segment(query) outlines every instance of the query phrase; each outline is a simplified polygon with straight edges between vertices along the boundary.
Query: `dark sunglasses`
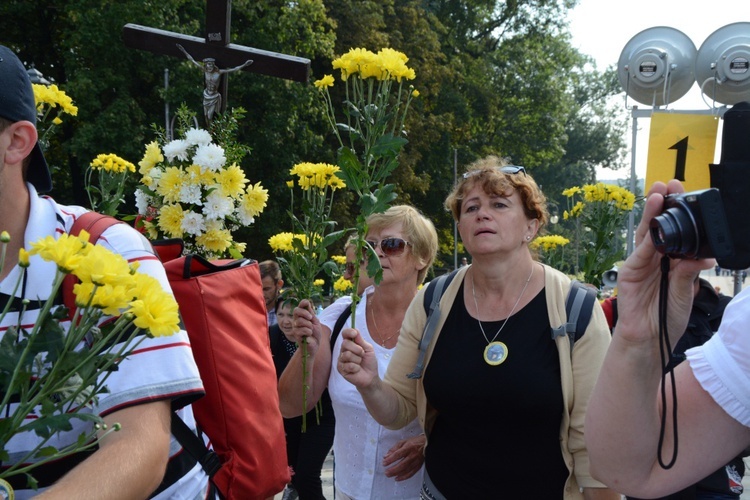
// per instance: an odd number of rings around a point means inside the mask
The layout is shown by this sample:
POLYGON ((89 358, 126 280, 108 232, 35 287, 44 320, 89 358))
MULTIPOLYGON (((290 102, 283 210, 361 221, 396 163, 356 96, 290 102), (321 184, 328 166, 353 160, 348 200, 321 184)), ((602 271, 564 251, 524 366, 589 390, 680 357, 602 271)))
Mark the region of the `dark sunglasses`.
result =
POLYGON ((367 240, 366 243, 374 250, 379 245, 383 254, 390 257, 402 254, 410 243, 400 238, 392 237, 382 239, 378 242, 373 240, 367 240))
MULTIPOLYGON (((511 165, 500 167, 496 167, 501 173, 514 175, 513 174, 523 173, 526 176, 526 171, 525 167, 521 166, 511 165)), ((463 174, 463 178, 467 179, 482 172, 484 170, 478 169, 463 174)))

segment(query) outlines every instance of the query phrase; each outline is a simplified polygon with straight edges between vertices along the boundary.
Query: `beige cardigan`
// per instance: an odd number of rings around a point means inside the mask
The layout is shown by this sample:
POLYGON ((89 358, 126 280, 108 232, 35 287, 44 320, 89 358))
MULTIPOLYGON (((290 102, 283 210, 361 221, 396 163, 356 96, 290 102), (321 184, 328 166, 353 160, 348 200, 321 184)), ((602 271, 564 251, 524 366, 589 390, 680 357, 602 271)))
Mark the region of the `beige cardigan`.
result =
MULTIPOLYGON (((560 440, 563 457, 570 474, 565 487, 565 499, 583 499, 580 488, 587 487, 605 487, 590 476, 588 455, 585 447, 583 429, 587 404, 611 338, 606 319, 599 303, 595 302, 591 320, 585 333, 575 344, 574 355, 571 364, 570 343, 566 336, 557 337, 556 342, 559 354, 562 390, 565 406, 560 432, 560 440)), ((399 429, 418 417, 427 437, 435 421, 437 413, 428 403, 425 396, 423 379, 413 380, 405 377, 415 369, 419 350, 418 346, 426 320, 424 301, 425 286, 412 302, 404 318, 397 346, 384 379, 400 396, 398 417, 386 428, 399 429)), ((566 316, 565 301, 571 280, 563 273, 544 265, 545 289, 550 325, 554 328, 563 324, 566 316)), ((440 302, 441 317, 432 341, 426 352, 425 369, 428 364, 437 339, 469 266, 461 268, 446 290, 440 302)))

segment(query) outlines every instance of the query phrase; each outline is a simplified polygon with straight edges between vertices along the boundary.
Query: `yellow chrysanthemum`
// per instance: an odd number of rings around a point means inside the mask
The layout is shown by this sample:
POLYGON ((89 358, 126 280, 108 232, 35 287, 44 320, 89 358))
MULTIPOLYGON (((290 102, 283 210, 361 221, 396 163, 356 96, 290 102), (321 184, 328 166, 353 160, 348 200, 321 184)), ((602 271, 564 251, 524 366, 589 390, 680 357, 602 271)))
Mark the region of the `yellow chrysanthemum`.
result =
POLYGON ((325 75, 324 77, 314 82, 315 87, 321 89, 321 90, 327 87, 332 87, 334 84, 334 77, 331 75, 325 75))
POLYGON ((345 293, 349 290, 353 288, 353 283, 349 280, 342 277, 339 277, 333 285, 334 290, 339 291, 337 292, 345 293))
POLYGON ((419 97, 420 93, 417 89, 413 89, 411 94, 413 98, 415 98, 419 97))
POLYGON ((263 212, 268 200, 268 191, 262 187, 261 183, 259 182, 254 185, 251 184, 247 189, 241 203, 243 209, 251 215, 251 217, 255 217, 263 212))
POLYGON ((164 161, 164 157, 158 144, 156 141, 153 141, 146 145, 145 153, 142 159, 139 163, 139 173, 144 176, 146 176, 154 166, 164 161))
POLYGON ((87 254, 86 258, 75 269, 74 274, 83 282, 92 282, 97 285, 113 285, 132 286, 132 277, 131 268, 125 258, 118 254, 116 254, 99 245, 92 245, 87 254))
POLYGON ((288 252, 294 251, 293 240, 297 239, 301 242, 303 246, 307 246, 307 235, 303 234, 295 234, 288 232, 281 232, 269 238, 269 244, 275 253, 288 252))
POLYGON ((78 113, 78 109, 73 103, 72 99, 63 91, 53 84, 48 86, 36 84, 32 84, 33 91, 36 105, 38 110, 42 111, 44 104, 49 105, 52 109, 60 105, 61 111, 76 117, 78 113))
POLYGON ((75 285, 73 290, 76 297, 75 302, 78 307, 85 307, 90 306, 102 309, 103 313, 112 316, 120 315, 121 313, 133 299, 133 286, 110 285, 110 284, 100 286, 90 282, 83 282, 75 285))
POLYGON ((38 255, 43 259, 55 263, 60 270, 65 273, 69 273, 77 269, 81 261, 87 254, 93 246, 88 244, 89 234, 85 231, 81 231, 78 237, 67 234, 63 234, 57 239, 49 235, 43 239, 36 242, 32 243, 31 255, 38 255))
POLYGON ((322 287, 325 283, 326 282, 322 279, 315 279, 313 282, 313 286, 318 287, 322 287))
POLYGON ((387 79, 396 80, 400 83, 403 78, 410 80, 415 78, 415 72, 406 66, 406 62, 408 62, 408 57, 403 53, 390 48, 382 48, 377 54, 378 66, 381 72, 379 79, 387 79))
POLYGON ((184 215, 184 212, 182 208, 179 204, 169 204, 171 205, 166 205, 161 208, 158 219, 158 228, 171 237, 181 237, 183 233, 182 228, 182 223, 184 215))
POLYGON ((164 291, 159 282, 151 276, 136 274, 136 299, 130 303, 130 311, 134 316, 134 324, 139 328, 146 330, 154 337, 170 335, 179 331, 179 323, 178 306, 173 296, 164 291))
POLYGON ((235 163, 226 168, 219 171, 216 175, 216 182, 220 187, 220 191, 223 196, 234 198, 238 198, 242 193, 248 181, 242 169, 235 163))
POLYGON ((217 179, 220 172, 215 172, 209 169, 205 169, 200 166, 195 164, 192 164, 185 169, 186 175, 186 182, 189 182, 194 185, 200 184, 204 186, 211 186, 218 183, 217 179))
POLYGON ((540 248, 545 251, 549 251, 554 249, 560 246, 564 246, 571 242, 570 240, 560 235, 547 235, 538 237, 529 245, 533 248, 540 248))
POLYGON ((373 72, 377 73, 377 55, 369 50, 362 48, 353 48, 347 53, 338 58, 333 60, 332 64, 333 68, 341 70, 341 79, 346 81, 349 76, 360 73, 363 79, 369 76, 374 76, 373 72))
POLYGON ((577 186, 574 186, 563 191, 562 194, 563 195, 567 197, 571 197, 580 192, 581 192, 581 188, 577 186))
POLYGON ((292 244, 293 234, 289 232, 283 232, 272 236, 269 238, 268 242, 273 252, 278 253, 293 250, 292 244))
POLYGON ((232 242, 232 237, 230 231, 226 229, 212 228, 214 229, 209 229, 196 237, 196 243, 211 252, 218 253, 222 253, 230 247, 232 242))
POLYGON ((174 167, 167 167, 164 171, 157 187, 157 193, 163 197, 165 203, 175 203, 179 201, 182 187, 187 178, 184 172, 180 168, 174 167))
POLYGON ((346 256, 342 255, 334 255, 330 257, 332 261, 339 265, 345 265, 346 263, 346 256))
POLYGON ((295 165, 290 171, 290 175, 296 175, 298 179, 298 184, 304 191, 313 187, 322 190, 328 187, 335 189, 345 187, 344 181, 335 175, 341 170, 338 166, 326 163, 317 163, 303 162, 295 165))
POLYGON ((135 165, 114 154, 99 154, 90 164, 93 169, 99 169, 114 173, 122 173, 126 171, 135 172, 135 165))

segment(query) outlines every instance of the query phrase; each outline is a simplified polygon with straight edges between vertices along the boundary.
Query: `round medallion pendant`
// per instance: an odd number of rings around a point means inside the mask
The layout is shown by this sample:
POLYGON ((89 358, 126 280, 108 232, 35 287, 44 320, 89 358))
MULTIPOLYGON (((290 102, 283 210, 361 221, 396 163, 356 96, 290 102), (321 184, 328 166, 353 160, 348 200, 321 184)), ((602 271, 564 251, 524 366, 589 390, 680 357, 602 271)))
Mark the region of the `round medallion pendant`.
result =
POLYGON ((15 499, 13 487, 6 481, 0 478, 0 499, 7 500, 11 500, 15 499))
POLYGON ((494 366, 502 364, 506 359, 508 355, 508 348, 503 342, 497 341, 493 341, 487 345, 484 351, 484 360, 489 365, 494 366))

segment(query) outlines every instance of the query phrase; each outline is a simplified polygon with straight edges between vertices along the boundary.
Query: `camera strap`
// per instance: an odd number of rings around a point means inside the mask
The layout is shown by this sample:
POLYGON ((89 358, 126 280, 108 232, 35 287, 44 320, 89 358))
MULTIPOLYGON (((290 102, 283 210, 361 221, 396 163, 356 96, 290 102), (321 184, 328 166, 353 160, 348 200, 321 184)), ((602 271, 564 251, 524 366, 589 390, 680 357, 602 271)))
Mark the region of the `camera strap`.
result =
POLYGON ((671 468, 675 464, 678 450, 677 409, 677 398, 674 371, 674 366, 670 363, 673 351, 669 338, 667 324, 667 313, 669 282, 670 258, 665 255, 661 259, 661 272, 659 302, 658 312, 659 318, 659 342, 662 371, 661 378, 661 399, 662 405, 658 451, 658 460, 661 467, 666 470, 671 468), (672 457, 669 463, 665 464, 662 455, 666 430, 667 408, 666 378, 668 373, 670 377, 672 397, 673 451, 672 457))

